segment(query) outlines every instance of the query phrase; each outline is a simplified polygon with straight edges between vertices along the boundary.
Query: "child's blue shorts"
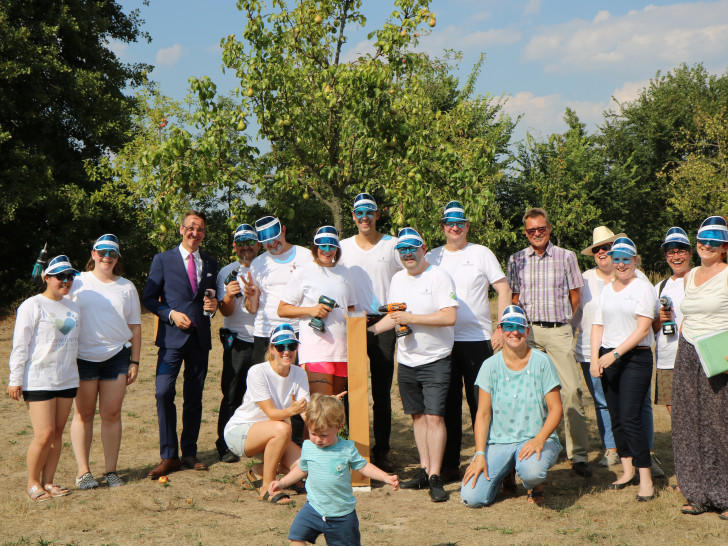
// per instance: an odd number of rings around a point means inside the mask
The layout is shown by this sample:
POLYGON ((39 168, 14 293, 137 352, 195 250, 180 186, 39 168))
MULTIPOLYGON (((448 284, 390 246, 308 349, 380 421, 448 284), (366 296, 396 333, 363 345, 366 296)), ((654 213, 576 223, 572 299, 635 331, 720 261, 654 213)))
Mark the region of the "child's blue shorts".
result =
POLYGON ((333 517, 322 517, 307 501, 296 516, 291 526, 288 537, 289 540, 304 541, 315 544, 317 538, 323 533, 328 546, 340 545, 345 546, 359 546, 361 541, 358 518, 355 510, 345 516, 333 517))

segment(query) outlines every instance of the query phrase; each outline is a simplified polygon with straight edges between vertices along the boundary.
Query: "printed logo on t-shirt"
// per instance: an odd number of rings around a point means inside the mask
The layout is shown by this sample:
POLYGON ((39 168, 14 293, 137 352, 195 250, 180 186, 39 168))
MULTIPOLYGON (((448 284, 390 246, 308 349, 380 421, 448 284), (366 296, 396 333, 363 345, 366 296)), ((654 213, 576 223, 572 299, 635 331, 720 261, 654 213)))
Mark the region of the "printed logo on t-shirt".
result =
POLYGON ((59 318, 53 313, 50 313, 50 317, 52 322, 56 328, 60 331, 62 335, 66 335, 75 328, 78 324, 77 318, 73 313, 69 311, 65 319, 59 318))
POLYGON ((457 298, 455 293, 451 291, 449 295, 452 300, 457 301, 457 298))

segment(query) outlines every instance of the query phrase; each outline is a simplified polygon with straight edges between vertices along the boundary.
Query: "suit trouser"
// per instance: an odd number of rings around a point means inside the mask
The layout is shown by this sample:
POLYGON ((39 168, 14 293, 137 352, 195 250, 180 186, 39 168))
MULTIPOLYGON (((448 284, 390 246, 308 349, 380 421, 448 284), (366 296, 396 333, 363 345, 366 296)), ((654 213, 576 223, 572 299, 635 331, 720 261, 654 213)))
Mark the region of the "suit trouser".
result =
POLYGON ((395 336, 394 329, 377 335, 367 332, 367 352, 370 364, 373 406, 372 410, 373 416, 374 445, 372 449, 372 454, 389 453, 390 447, 391 419, 392 415, 391 402, 391 392, 394 370, 394 358, 395 336))
POLYGON ((201 348, 197 334, 192 333, 184 346, 178 349, 159 348, 156 375, 156 393, 161 459, 170 459, 179 457, 179 447, 177 433, 177 415, 175 402, 176 390, 176 381, 184 361, 183 384, 183 410, 182 417, 183 425, 180 439, 182 456, 197 456, 197 443, 202 415, 202 395, 208 367, 209 349, 201 348))
POLYGON ((444 454, 443 463, 443 468, 456 468, 460 466, 460 455, 462 439, 462 402, 463 398, 462 393, 464 385, 471 418, 471 426, 474 425, 479 396, 475 382, 482 363, 493 354, 491 342, 487 340, 482 341, 455 341, 451 357, 451 380, 446 403, 445 423, 447 431, 447 441, 444 454))
POLYGON ((586 418, 582 398, 582 384, 581 369, 575 358, 573 344, 573 334, 571 325, 567 324, 551 328, 533 324, 528 339, 529 345, 545 350, 554 363, 561 382, 561 397, 563 409, 567 457, 573 462, 588 462, 588 434, 586 418))
POLYGON ((223 352, 223 364, 221 382, 222 399, 220 405, 218 421, 218 438, 216 442, 218 453, 222 456, 229 450, 224 438, 224 432, 225 426, 237 408, 241 405, 243 397, 246 391, 246 386, 247 373, 254 362, 253 355, 254 344, 235 338, 231 346, 223 352))

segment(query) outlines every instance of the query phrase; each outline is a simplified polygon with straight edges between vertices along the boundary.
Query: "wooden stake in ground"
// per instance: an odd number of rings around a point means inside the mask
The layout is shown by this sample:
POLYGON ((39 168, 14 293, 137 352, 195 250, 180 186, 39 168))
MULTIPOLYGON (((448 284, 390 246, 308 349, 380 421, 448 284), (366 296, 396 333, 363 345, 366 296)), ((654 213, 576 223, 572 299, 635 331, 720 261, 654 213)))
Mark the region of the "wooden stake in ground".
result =
MULTIPOLYGON (((370 459, 369 412, 367 339, 366 330, 366 315, 362 312, 350 312, 347 319, 348 382, 349 418, 348 422, 350 439, 355 442, 356 447, 361 455, 369 462, 370 459)), ((352 485, 360 490, 370 490, 370 479, 357 472, 352 470, 352 485)))

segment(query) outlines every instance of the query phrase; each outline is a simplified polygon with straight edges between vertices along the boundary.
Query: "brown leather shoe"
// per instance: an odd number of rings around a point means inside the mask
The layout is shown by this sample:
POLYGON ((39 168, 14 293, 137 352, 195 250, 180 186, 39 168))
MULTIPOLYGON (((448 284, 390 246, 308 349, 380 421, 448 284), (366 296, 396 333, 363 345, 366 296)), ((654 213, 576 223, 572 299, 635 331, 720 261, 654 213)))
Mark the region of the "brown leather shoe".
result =
POLYGON ((148 477, 152 479, 156 479, 164 475, 171 473, 180 469, 181 464, 179 458, 173 458, 171 459, 162 459, 160 463, 156 467, 149 471, 148 477))
POLYGON ((196 456, 181 457, 181 464, 186 467, 198 471, 208 471, 208 466, 198 460, 196 456))

